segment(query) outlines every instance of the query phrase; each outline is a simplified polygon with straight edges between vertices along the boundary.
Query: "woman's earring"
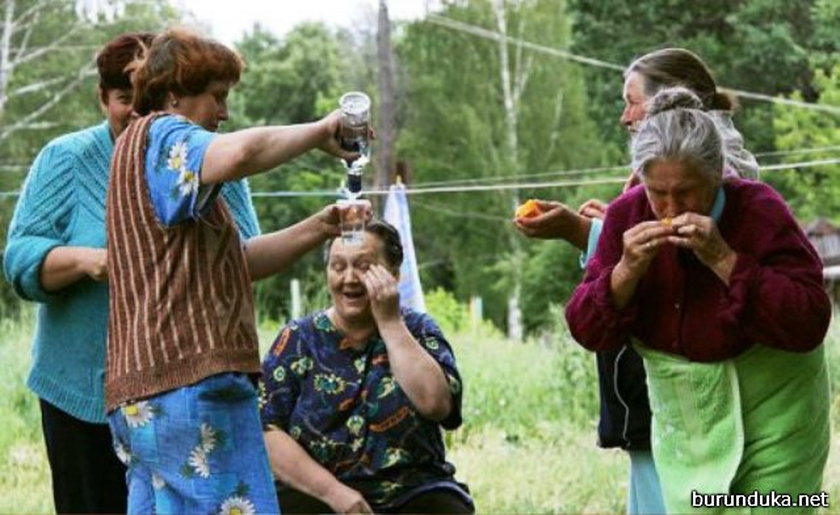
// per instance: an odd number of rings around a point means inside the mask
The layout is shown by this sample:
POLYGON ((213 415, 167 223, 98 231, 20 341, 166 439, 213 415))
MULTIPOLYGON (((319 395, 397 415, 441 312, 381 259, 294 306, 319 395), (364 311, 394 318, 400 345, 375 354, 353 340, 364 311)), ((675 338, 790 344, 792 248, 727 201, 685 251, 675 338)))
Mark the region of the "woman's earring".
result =
POLYGON ((173 108, 178 106, 178 101, 177 99, 173 99, 170 103, 171 107, 173 107, 173 108))

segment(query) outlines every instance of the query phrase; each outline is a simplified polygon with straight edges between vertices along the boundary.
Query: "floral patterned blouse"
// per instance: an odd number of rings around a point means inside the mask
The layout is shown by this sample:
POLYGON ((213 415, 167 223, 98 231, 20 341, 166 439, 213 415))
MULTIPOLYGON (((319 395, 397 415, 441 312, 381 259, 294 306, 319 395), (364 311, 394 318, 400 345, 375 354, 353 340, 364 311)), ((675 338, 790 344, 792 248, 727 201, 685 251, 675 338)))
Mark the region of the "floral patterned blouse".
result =
POLYGON ((203 207, 208 205, 218 192, 220 185, 200 186, 199 176, 205 153, 211 141, 216 135, 178 115, 164 115, 154 121, 149 131, 149 137, 146 155, 146 174, 150 197, 158 218, 163 225, 171 226, 186 220, 198 218, 203 207))
POLYGON ((259 386, 262 422, 266 429, 278 428, 288 433, 318 462, 344 483, 360 492, 375 510, 400 505, 415 495, 432 489, 445 488, 455 490, 471 504, 466 488, 454 480, 454 466, 446 461, 441 428, 456 429, 461 423, 462 384, 451 347, 435 323, 429 316, 403 308, 402 316, 410 333, 440 365, 449 383, 453 401, 451 414, 438 424, 419 415, 391 373, 386 346, 378 334, 373 335, 362 350, 352 348, 324 311, 294 321, 282 329, 263 362, 263 376, 259 386))

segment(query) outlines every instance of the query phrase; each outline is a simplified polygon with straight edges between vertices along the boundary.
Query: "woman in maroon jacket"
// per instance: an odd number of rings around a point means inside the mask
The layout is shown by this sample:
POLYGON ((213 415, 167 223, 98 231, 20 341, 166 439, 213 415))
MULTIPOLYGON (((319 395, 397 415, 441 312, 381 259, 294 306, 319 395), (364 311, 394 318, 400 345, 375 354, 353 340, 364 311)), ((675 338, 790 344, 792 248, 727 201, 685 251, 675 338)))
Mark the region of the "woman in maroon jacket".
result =
POLYGON ((652 447, 668 511, 691 510, 691 490, 710 493, 818 490, 828 450, 828 393, 822 344, 831 316, 830 302, 823 288, 820 260, 783 200, 771 187, 757 182, 723 178, 724 159, 721 138, 711 118, 700 110, 700 99, 681 87, 658 92, 648 107, 649 116, 632 143, 633 166, 642 179, 642 185, 629 190, 610 206, 596 253, 565 311, 573 337, 588 350, 605 351, 632 342, 645 358, 653 415, 652 447), (766 406, 784 407, 784 415, 769 412, 766 406), (803 481, 791 484, 790 476, 806 477, 803 481))

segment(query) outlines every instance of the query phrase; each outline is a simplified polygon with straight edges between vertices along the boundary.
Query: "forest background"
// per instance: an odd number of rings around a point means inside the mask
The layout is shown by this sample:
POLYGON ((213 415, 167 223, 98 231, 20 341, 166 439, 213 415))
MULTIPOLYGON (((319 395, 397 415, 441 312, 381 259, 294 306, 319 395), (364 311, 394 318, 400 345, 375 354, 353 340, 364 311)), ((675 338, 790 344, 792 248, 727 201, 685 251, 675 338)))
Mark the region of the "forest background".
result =
MULTIPOLYGON (((762 178, 782 193, 803 225, 820 218, 840 223, 840 0, 447 0, 421 20, 385 25, 373 11, 367 21, 341 30, 308 22, 280 37, 257 25, 233 43, 248 65, 231 98, 231 119, 221 130, 311 121, 334 109, 342 92, 361 89, 373 97, 375 122, 394 148, 365 174, 365 189, 379 189, 394 181, 397 169, 410 188, 472 189, 458 192, 435 191, 409 196, 418 265, 429 308, 452 335, 468 381, 468 427, 450 437, 455 461, 477 486, 487 511, 582 511, 622 511, 625 484, 623 456, 593 449, 597 405, 592 359, 569 340, 562 318, 562 304, 580 278, 576 252, 569 245, 524 239, 511 225, 513 207, 526 197, 556 199, 574 207, 589 198, 612 199, 628 172, 627 134, 617 122, 623 105, 621 68, 646 51, 669 46, 684 46, 704 57, 721 86, 783 100, 773 102, 743 96, 735 122, 764 169, 762 178), (495 466, 510 466, 518 460, 544 477, 543 483, 522 479, 515 494, 507 495, 490 477, 495 466), (524 333, 508 335, 510 308, 520 313, 524 333), (385 57, 376 40, 386 26, 391 45, 385 57), (482 298, 480 322, 465 306, 482 298), (381 71, 387 61, 392 72, 384 87, 381 71), (595 485, 579 479, 591 466, 595 485), (579 458, 588 462, 582 469, 563 462, 579 458)), ((99 122, 93 55, 113 35, 132 30, 157 30, 194 20, 165 0, 112 0, 91 11, 71 0, 0 0, 0 241, 3 245, 19 189, 37 152, 53 137, 99 122)), ((41 512, 50 508, 48 493, 32 495, 31 481, 45 489, 35 400, 23 387, 32 325, 31 306, 18 300, 6 282, 0 282, 0 355, 14 366, 4 371, 0 412, 12 429, 0 441, 0 470, 31 470, 33 476, 0 473, 0 512, 41 512)), ((332 202, 344 176, 341 164, 315 152, 249 182, 263 232, 285 227, 332 202)), ((303 313, 327 305, 321 256, 314 251, 287 273, 258 283, 256 291, 264 345, 292 313, 290 280, 301 281, 303 313)), ((838 363, 836 323, 828 342, 833 362, 838 363)), ((837 482, 829 486, 840 503, 837 482)), ((831 467, 838 468, 835 448, 831 467)))

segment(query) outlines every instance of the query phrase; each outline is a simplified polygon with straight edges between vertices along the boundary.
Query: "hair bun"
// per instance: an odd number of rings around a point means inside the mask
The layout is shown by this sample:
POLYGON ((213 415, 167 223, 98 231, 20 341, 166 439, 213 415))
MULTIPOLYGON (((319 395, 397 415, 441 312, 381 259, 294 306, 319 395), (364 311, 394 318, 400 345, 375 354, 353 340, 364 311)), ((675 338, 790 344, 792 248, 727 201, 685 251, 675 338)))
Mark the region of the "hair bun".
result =
POLYGON ((684 87, 672 87, 665 88, 656 93, 649 101, 646 107, 647 115, 650 116, 666 111, 676 109, 702 109, 703 104, 699 97, 692 91, 684 87))

